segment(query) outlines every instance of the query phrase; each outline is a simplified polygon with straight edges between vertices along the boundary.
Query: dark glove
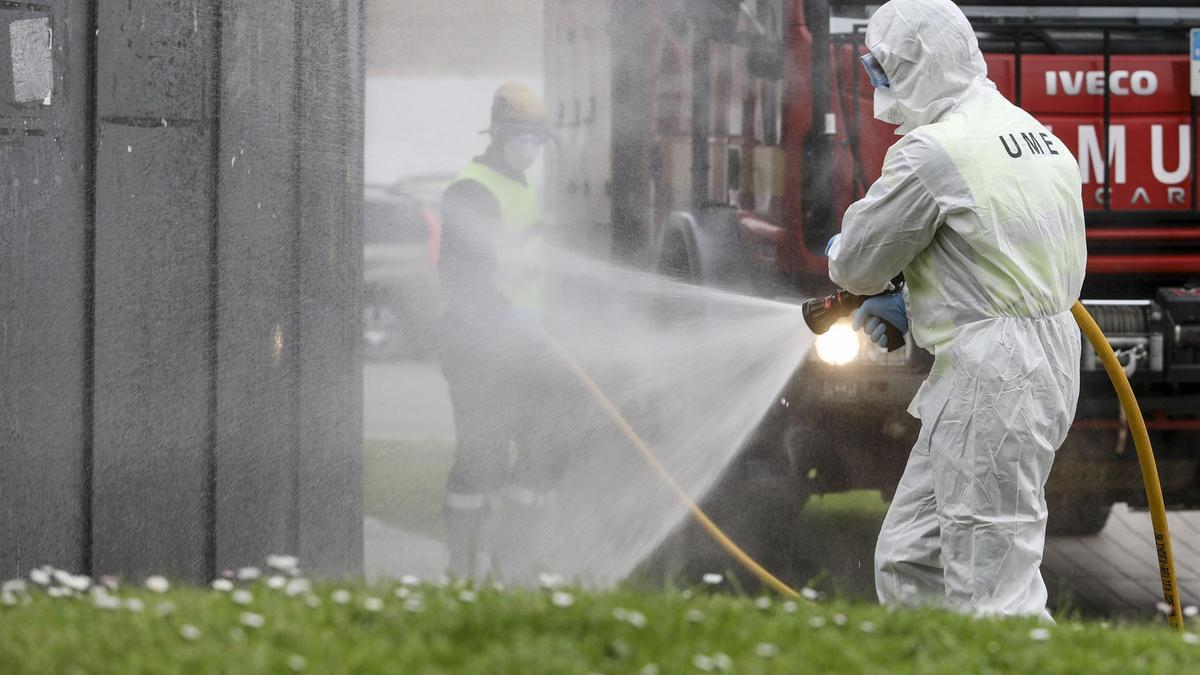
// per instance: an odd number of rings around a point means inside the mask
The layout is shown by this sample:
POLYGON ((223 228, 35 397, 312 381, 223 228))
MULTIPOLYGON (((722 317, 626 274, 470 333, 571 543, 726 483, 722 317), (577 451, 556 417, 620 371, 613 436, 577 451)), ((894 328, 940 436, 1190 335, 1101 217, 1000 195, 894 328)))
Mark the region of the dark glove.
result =
POLYGON ((862 329, 875 343, 885 348, 889 348, 889 341, 886 332, 888 323, 898 329, 901 334, 907 333, 909 329, 909 324, 903 295, 899 293, 886 294, 866 299, 853 316, 852 325, 854 330, 862 329))

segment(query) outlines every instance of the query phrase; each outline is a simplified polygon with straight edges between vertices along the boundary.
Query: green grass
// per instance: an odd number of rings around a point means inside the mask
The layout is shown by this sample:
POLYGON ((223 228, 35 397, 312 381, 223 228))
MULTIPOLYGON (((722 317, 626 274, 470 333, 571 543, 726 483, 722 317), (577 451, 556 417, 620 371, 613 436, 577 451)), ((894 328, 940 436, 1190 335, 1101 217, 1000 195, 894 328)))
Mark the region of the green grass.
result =
POLYGON ((368 440, 364 441, 364 509, 366 514, 403 529, 436 537, 443 537, 444 528, 441 510, 446 481, 453 459, 455 445, 452 439, 394 441, 368 440))
POLYGON ((1200 664, 1200 645, 1185 641, 1162 625, 1136 624, 1117 626, 1067 621, 1047 629, 1043 640, 1036 639, 1039 625, 1031 620, 975 620, 933 611, 890 613, 874 605, 787 603, 697 589, 662 593, 551 591, 501 591, 488 587, 464 594, 464 586, 318 586, 312 591, 320 606, 310 607, 304 593, 293 597, 256 583, 250 604, 237 605, 230 594, 182 587, 160 595, 142 589, 118 590, 120 598, 141 600, 145 610, 97 609, 88 595, 54 599, 37 589, 14 606, 0 606, 0 671, 7 673, 89 674, 186 673, 534 673, 693 673, 702 671, 748 673, 1145 673, 1193 672, 1200 664), (254 629, 241 623, 244 611, 262 616, 263 626, 254 629), (332 593, 342 587, 351 593, 347 604, 335 603, 332 593), (184 637, 185 624, 200 631, 194 639, 184 637), (382 606, 373 610, 366 605, 368 597, 378 598, 382 606))
POLYGON ((876 518, 881 523, 889 504, 883 500, 878 490, 855 490, 846 492, 811 497, 804 511, 804 516, 837 519, 857 520, 865 518, 876 518))

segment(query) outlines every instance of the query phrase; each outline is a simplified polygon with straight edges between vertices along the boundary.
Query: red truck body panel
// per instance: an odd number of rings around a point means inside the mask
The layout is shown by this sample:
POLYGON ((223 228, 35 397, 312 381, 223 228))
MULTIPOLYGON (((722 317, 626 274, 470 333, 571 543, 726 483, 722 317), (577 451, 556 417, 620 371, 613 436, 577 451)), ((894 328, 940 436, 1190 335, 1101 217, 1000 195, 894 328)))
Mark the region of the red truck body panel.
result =
MULTIPOLYGON (((1181 219, 1165 225, 1159 221, 1163 211, 1184 216, 1195 209, 1193 168, 1200 145, 1190 126, 1189 64, 1186 56, 1112 55, 1108 80, 1110 88, 1109 153, 1111 204, 1105 208, 1104 59, 1097 55, 1035 55, 1023 55, 1020 106, 1045 124, 1080 162, 1085 211, 1117 213, 1125 218, 1120 227, 1098 225, 1099 218, 1089 217, 1088 242, 1104 243, 1107 249, 1089 257, 1089 275, 1200 275, 1200 219, 1181 219), (1137 247, 1136 253, 1112 252, 1123 241, 1137 247)), ((896 140, 893 127, 872 118, 872 90, 856 59, 863 49, 840 45, 834 47, 834 95, 830 107, 836 118, 834 177, 835 212, 841 214, 877 178, 887 149, 896 140), (855 152, 862 181, 855 177, 855 152)), ((804 245, 800 212, 790 202, 786 208, 784 245, 780 248, 779 265, 782 271, 821 275, 827 270, 823 257, 804 245)), ((789 158, 787 199, 792 202, 799 193, 804 166, 798 143, 812 123, 802 99, 788 117, 794 133, 785 135, 789 158)), ((1011 54, 985 54, 990 77, 1004 97, 1016 101, 1016 57, 1011 54)), ((793 72, 788 80, 793 92, 807 85, 803 74, 811 37, 800 29, 791 38, 793 72)))

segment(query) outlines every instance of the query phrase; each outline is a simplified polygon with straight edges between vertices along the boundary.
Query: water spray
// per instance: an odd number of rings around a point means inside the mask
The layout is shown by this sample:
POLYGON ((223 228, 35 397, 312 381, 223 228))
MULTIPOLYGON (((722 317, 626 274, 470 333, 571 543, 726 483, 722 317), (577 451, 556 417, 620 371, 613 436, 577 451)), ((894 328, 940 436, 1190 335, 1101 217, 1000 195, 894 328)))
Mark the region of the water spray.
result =
POLYGON ((649 467, 657 473, 664 483, 681 503, 685 505, 695 520, 713 539, 716 543, 763 583, 782 595, 793 598, 802 598, 799 593, 759 564, 722 531, 687 494, 640 436, 636 432, 604 392, 561 344, 543 330, 542 337, 556 355, 568 368, 616 426, 638 451, 649 467))

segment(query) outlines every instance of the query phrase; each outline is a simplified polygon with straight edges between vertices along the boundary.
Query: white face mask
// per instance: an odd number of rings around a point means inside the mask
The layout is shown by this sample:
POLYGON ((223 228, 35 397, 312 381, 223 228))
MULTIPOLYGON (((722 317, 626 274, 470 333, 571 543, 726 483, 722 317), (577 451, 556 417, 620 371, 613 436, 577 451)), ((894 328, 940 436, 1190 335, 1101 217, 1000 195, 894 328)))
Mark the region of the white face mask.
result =
POLYGON ((528 134, 522 134, 506 142, 503 148, 503 156, 511 168, 519 172, 523 172, 529 169, 536 160, 543 143, 539 137, 528 134))
POLYGON ((874 93, 873 106, 875 119, 891 124, 900 125, 904 123, 904 117, 898 105, 898 100, 889 88, 875 88, 874 93))

